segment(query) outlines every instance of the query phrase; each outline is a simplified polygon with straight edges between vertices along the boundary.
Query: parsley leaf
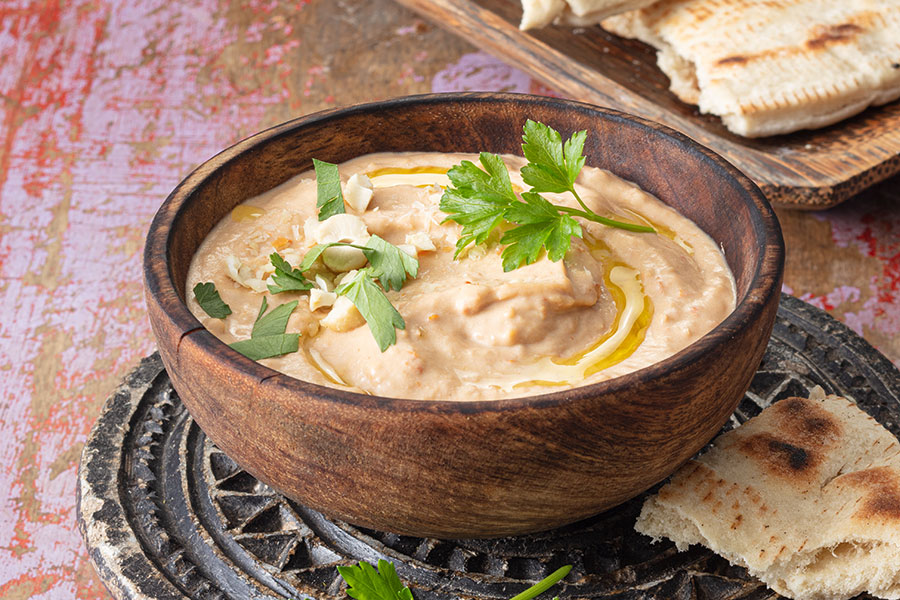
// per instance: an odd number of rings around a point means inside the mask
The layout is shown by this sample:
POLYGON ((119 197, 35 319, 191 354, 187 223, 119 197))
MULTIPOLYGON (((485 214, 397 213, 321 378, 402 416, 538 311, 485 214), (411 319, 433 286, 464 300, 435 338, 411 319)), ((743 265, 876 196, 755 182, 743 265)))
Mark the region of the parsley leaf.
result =
POLYGON ((247 357, 253 360, 258 360, 275 357, 290 353, 297 352, 299 348, 299 334, 281 334, 277 335, 252 337, 246 340, 241 340, 230 344, 230 347, 247 357))
POLYGON ((270 255, 270 261, 275 267, 275 271, 268 286, 268 290, 273 294, 289 291, 304 291, 312 289, 313 284, 303 276, 302 269, 295 269, 282 257, 276 252, 270 255))
POLYGON ((378 279, 386 290, 400 290, 407 276, 416 277, 418 270, 418 260, 414 258, 399 248, 376 235, 372 235, 367 242, 365 252, 371 266, 369 270, 372 277, 378 279))
POLYGON ((298 304, 297 300, 278 306, 265 315, 268 305, 267 300, 264 296, 249 340, 241 340, 233 343, 229 346, 252 360, 259 360, 298 351, 299 347, 299 334, 285 334, 289 317, 298 304))
POLYGON ((451 168, 448 172, 448 177, 457 188, 474 190, 489 198, 509 203, 517 200, 512 186, 507 168, 501 157, 495 154, 483 152, 479 156, 479 160, 484 170, 480 169, 469 161, 464 161, 459 166, 451 168))
POLYGON ((222 299, 213 282, 197 283, 193 289, 193 291, 196 300, 200 306, 210 317, 214 318, 223 319, 232 313, 230 308, 222 299))
MULTIPOLYGON (((379 558, 377 572, 371 564, 365 561, 361 561, 356 565, 337 567, 338 572, 348 585, 347 594, 356 600, 413 600, 412 594, 408 587, 404 586, 397 575, 393 563, 379 558)), ((509 600, 531 600, 549 589, 568 575, 573 565, 567 565, 558 569, 544 579, 509 600)))
POLYGON ((327 243, 323 244, 318 244, 312 247, 305 255, 299 266, 300 271, 304 272, 310 269, 316 261, 326 249, 336 244, 334 243, 327 243))
POLYGON ((337 569, 340 575, 348 584, 347 594, 357 600, 414 600, 411 591, 400 582, 393 563, 379 558, 378 565, 378 572, 369 562, 361 561, 357 566, 338 566, 337 569))
POLYGON ((313 163, 316 175, 317 193, 318 220, 323 221, 336 214, 345 213, 344 202, 338 168, 335 164, 313 159, 313 163))
POLYGON ((504 219, 505 212, 511 204, 518 201, 511 184, 506 166, 498 155, 481 152, 479 159, 484 171, 468 160, 448 170, 448 177, 455 188, 448 188, 441 198, 440 209, 449 215, 444 221, 454 221, 464 226, 461 235, 456 245, 456 257, 469 243, 480 244, 485 242, 490 234, 504 219))
POLYGON ((543 247, 547 248, 548 258, 552 261, 560 261, 568 251, 573 236, 582 237, 581 225, 571 216, 559 213, 554 206, 538 194, 533 192, 525 192, 521 195, 525 201, 516 203, 507 213, 507 219, 520 225, 506 232, 500 240, 500 244, 509 244, 502 252, 503 269, 506 273, 519 267, 524 263, 529 264, 536 262, 543 247))
POLYGON ((386 296, 384 291, 375 283, 375 279, 368 268, 359 271, 351 280, 342 282, 335 291, 339 295, 344 295, 350 299, 366 321, 381 351, 384 352, 388 347, 396 342, 396 329, 405 329, 405 321, 386 296))
POLYGON ((267 302, 264 296, 261 307, 251 333, 251 337, 274 335, 285 333, 289 318, 292 313, 298 304, 297 300, 292 301, 278 306, 263 316, 263 314, 267 309, 267 302))
POLYGON ((583 237, 582 229, 575 217, 634 232, 654 233, 654 228, 617 221, 601 216, 589 209, 577 193, 574 182, 585 163, 583 152, 587 131, 576 132, 564 144, 559 133, 546 125, 528 120, 524 127, 522 151, 528 162, 521 170, 523 181, 532 188, 517 197, 511 185, 508 170, 499 155, 481 153, 479 159, 484 169, 466 160, 448 171, 453 187, 446 188, 439 207, 448 215, 445 221, 454 221, 462 226, 455 257, 469 244, 483 244, 497 227, 506 222, 518 225, 504 233, 499 243, 507 245, 502 254, 504 272, 537 261, 543 248, 551 261, 561 260, 569 250, 572 236, 583 237), (580 205, 581 209, 551 203, 538 194, 570 192, 580 205))
POLYGON ((586 131, 577 132, 567 140, 564 147, 559 133, 546 125, 528 120, 524 127, 522 151, 529 162, 521 171, 524 182, 532 187, 532 191, 559 193, 570 191, 574 193, 574 183, 586 159, 582 154, 586 136, 586 131))

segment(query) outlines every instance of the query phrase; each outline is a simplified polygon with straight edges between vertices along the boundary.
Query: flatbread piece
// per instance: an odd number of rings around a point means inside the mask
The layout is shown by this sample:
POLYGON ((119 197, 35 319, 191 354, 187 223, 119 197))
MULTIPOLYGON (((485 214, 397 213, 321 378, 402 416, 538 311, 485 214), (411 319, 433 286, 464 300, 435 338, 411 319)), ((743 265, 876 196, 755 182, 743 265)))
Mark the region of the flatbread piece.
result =
POLYGON ((900 97, 900 2, 893 0, 662 0, 646 8, 605 19, 602 27, 620 36, 636 38, 657 48, 659 68, 670 78, 672 91, 685 102, 698 104, 701 112, 720 116, 729 130, 742 136, 757 137, 823 127, 863 111, 867 106, 883 104, 900 97))
POLYGON ((883 598, 900 598, 900 445, 894 436, 847 399, 824 395, 819 388, 809 399, 789 398, 776 403, 737 429, 717 437, 710 451, 683 466, 657 494, 647 499, 635 526, 637 531, 657 539, 670 538, 681 551, 691 544, 702 544, 735 564, 741 565, 775 591, 790 598, 817 599, 850 598, 864 591, 883 598))
POLYGON ((544 27, 555 21, 566 25, 579 26, 594 25, 600 23, 603 19, 623 12, 641 8, 651 4, 656 0, 522 0, 523 14, 520 24, 520 30, 544 27))

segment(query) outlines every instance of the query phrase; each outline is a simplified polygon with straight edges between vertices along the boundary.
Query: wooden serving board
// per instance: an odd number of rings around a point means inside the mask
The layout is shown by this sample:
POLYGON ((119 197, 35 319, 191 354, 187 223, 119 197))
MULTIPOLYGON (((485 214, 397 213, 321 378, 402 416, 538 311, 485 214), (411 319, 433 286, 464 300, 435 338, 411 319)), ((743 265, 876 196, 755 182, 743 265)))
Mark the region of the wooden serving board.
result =
POLYGON ((598 26, 577 29, 553 26, 524 33, 517 28, 521 15, 520 0, 396 0, 426 18, 516 66, 570 98, 633 113, 673 127, 718 152, 752 178, 775 206, 818 210, 832 206, 900 171, 900 101, 870 109, 855 117, 824 129, 758 139, 746 139, 728 132, 717 117, 699 114, 697 107, 680 102, 668 89, 669 80, 656 66, 656 50, 635 40, 626 40, 605 32, 598 26))

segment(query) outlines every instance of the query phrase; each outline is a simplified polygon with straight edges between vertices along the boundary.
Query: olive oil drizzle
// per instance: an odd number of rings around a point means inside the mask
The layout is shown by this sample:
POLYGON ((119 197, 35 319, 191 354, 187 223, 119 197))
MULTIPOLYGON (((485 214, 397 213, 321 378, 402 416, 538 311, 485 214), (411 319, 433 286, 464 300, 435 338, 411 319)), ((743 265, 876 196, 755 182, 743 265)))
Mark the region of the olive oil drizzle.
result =
POLYGON ((652 301, 644 293, 638 271, 620 263, 611 263, 605 275, 606 283, 616 305, 617 314, 611 329, 589 348, 567 359, 544 357, 530 364, 522 365, 521 374, 501 374, 491 377, 481 377, 459 372, 460 380, 478 387, 496 387, 507 391, 523 386, 567 386, 579 383, 587 376, 608 368, 623 361, 633 354, 643 341, 652 319, 653 309, 652 301), (529 373, 533 379, 527 379, 529 373))
POLYGON ((374 178, 386 175, 428 174, 445 174, 449 171, 448 167, 433 166, 425 165, 427 166, 405 167, 386 167, 374 170, 366 173, 369 178, 374 178))
POLYGON ((641 292, 643 303, 641 311, 633 322, 628 332, 611 352, 605 352, 599 357, 588 364, 584 364, 585 359, 590 360, 589 356, 600 348, 616 335, 622 325, 622 317, 626 310, 627 298, 626 292, 612 280, 612 271, 618 268, 632 273, 640 281, 637 272, 623 263, 612 263, 606 271, 604 278, 607 287, 615 303, 617 312, 613 325, 608 332, 590 347, 566 359, 550 359, 554 365, 578 368, 581 372, 581 379, 549 380, 536 380, 518 383, 513 388, 526 385, 551 386, 571 385, 582 379, 620 363, 632 355, 644 341, 653 316, 653 304, 649 297, 645 295, 641 284, 641 292))
MULTIPOLYGON (((436 186, 446 190, 450 181, 446 175, 449 170, 449 167, 430 166, 426 165, 413 167, 387 167, 373 170, 365 173, 372 181, 374 187, 390 187, 398 185, 411 185, 418 188, 430 188, 436 186), (430 179, 422 177, 426 175, 433 175, 438 176, 430 179)), ((513 190, 519 194, 524 191, 518 184, 511 183, 513 190)))
POLYGON ((412 185, 419 188, 428 188, 436 186, 444 188, 449 184, 449 179, 446 175, 449 170, 449 167, 429 166, 418 166, 414 167, 386 167, 370 171, 366 173, 375 187, 389 187, 397 185, 412 185), (438 177, 421 177, 426 175, 433 175, 438 177))
POLYGON ((247 204, 240 204, 234 208, 231 213, 231 218, 236 222, 242 222, 258 218, 267 212, 264 208, 263 208, 247 204))
POLYGON ((643 215, 631 209, 625 208, 622 210, 629 216, 643 224, 654 228, 657 233, 671 240, 685 251, 688 255, 694 255, 694 250, 691 244, 685 240, 676 232, 670 228, 652 221, 643 215))

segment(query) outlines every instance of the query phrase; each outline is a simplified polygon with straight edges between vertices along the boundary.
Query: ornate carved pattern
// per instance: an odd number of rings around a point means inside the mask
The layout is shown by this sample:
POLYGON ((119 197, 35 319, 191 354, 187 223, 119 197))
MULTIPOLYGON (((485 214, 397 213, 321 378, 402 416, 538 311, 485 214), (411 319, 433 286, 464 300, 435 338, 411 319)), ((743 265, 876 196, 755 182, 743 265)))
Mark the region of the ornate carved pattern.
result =
MULTIPOLYGON (((244 598, 279 597, 345 598, 335 565, 382 558, 392 560, 418 600, 448 600, 461 597, 508 598, 566 563, 575 567, 559 591, 560 598, 702 598, 757 599, 777 597, 740 568, 699 547, 678 553, 671 543, 654 544, 632 530, 643 499, 638 498, 588 520, 542 534, 492 540, 448 540, 422 539, 369 530, 332 520, 288 500, 247 473, 213 445, 190 420, 163 372, 143 395, 132 416, 122 459, 126 476, 118 498, 147 558, 160 574, 190 598, 244 598)), ((737 425, 782 398, 806 394, 815 385, 852 398, 896 434, 900 433, 900 380, 896 369, 861 339, 823 313, 792 298, 784 297, 772 342, 750 388, 726 428, 737 425)))
POLYGON ((196 566, 179 541, 171 536, 167 524, 167 507, 165 506, 163 448, 170 443, 173 431, 172 422, 186 419, 186 411, 167 379, 156 384, 146 396, 155 400, 138 413, 139 418, 133 427, 132 434, 126 437, 126 453, 132 459, 126 463, 125 491, 125 505, 135 532, 145 548, 151 552, 155 562, 181 591, 190 597, 206 600, 218 600, 226 598, 223 592, 196 566))

